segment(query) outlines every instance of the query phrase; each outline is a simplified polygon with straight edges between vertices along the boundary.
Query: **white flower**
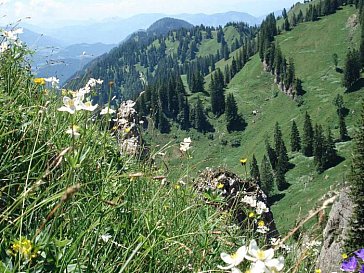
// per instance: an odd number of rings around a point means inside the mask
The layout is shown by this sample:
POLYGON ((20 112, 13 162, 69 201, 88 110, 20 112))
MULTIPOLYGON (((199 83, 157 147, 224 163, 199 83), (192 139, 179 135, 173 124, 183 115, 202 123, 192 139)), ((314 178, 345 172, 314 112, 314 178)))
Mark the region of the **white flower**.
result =
POLYGON ((255 240, 251 240, 248 250, 248 253, 252 256, 246 255, 246 259, 247 259, 254 262, 251 267, 251 273, 274 273, 278 272, 282 270, 284 266, 284 259, 282 256, 277 259, 273 259, 274 255, 274 250, 271 248, 267 250, 263 250, 259 249, 255 240))
POLYGON ((180 143, 180 150, 181 152, 185 152, 191 148, 190 145, 192 142, 191 138, 189 136, 188 138, 184 138, 184 141, 180 143))
POLYGON ((63 112, 67 112, 71 114, 73 114, 77 111, 82 110, 82 104, 83 104, 79 97, 72 99, 66 96, 62 98, 64 99, 63 100, 64 106, 61 107, 56 110, 63 112))
POLYGON ((0 53, 2 53, 6 51, 9 47, 9 43, 6 41, 5 41, 1 43, 0 46, 0 53))
POLYGON ((11 31, 3 31, 2 37, 3 35, 7 40, 11 42, 15 42, 18 38, 17 35, 23 33, 23 28, 18 28, 18 29, 11 31))
POLYGON ((59 81, 60 80, 55 77, 51 77, 43 79, 47 82, 50 82, 53 89, 54 88, 58 88, 59 81))
POLYGON ((221 258, 224 262, 228 264, 227 266, 218 266, 219 269, 225 270, 232 269, 232 272, 239 272, 237 271, 233 271, 233 267, 234 268, 240 264, 244 259, 246 255, 247 251, 247 250, 246 246, 241 246, 234 254, 230 255, 226 253, 221 253, 221 258))
POLYGON ((94 105, 93 106, 91 101, 87 101, 86 103, 82 103, 81 106, 82 109, 84 110, 93 112, 98 106, 98 104, 94 105))
POLYGON ((257 204, 256 199, 254 196, 245 195, 242 199, 241 201, 244 203, 248 204, 252 207, 256 207, 257 204))
POLYGON ((80 135, 79 131, 80 127, 76 125, 73 125, 71 129, 70 127, 67 131, 66 129, 66 133, 76 137, 80 136, 80 135))
POLYGON ((256 207, 256 213, 260 215, 264 212, 266 213, 269 212, 269 209, 267 208, 265 203, 260 201, 258 201, 256 207))
POLYGON ((103 240, 106 244, 109 240, 110 239, 113 237, 109 234, 103 234, 105 235, 101 235, 101 240, 103 240))
POLYGON ((105 107, 105 108, 101 110, 100 115, 111 114, 115 113, 116 111, 108 107, 105 107))

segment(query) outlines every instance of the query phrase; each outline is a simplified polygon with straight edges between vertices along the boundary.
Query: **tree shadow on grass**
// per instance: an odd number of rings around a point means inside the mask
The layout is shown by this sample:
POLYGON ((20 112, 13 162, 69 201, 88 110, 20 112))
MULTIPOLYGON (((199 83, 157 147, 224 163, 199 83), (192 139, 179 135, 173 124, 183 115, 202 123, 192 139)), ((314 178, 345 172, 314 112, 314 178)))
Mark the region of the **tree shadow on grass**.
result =
POLYGON ((276 194, 268 198, 269 205, 271 206, 278 202, 279 201, 284 198, 285 194, 283 193, 278 193, 280 194, 276 194))
POLYGON ((345 93, 350 93, 358 91, 362 88, 364 87, 364 78, 360 78, 358 81, 345 91, 347 92, 345 93))

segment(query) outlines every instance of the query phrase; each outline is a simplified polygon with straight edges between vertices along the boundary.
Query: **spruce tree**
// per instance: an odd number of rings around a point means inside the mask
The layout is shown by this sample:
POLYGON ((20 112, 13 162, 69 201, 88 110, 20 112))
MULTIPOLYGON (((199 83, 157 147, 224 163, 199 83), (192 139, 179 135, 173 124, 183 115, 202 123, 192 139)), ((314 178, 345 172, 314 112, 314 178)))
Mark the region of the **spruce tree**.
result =
POLYGON ((260 175, 261 181, 261 188, 263 191, 268 197, 271 196, 272 190, 273 192, 274 180, 273 173, 270 162, 269 161, 266 156, 265 154, 264 156, 261 163, 261 177, 260 175))
POLYGON ((313 140, 314 134, 311 119, 308 113, 306 111, 305 118, 303 131, 302 144, 302 152, 305 156, 309 156, 308 157, 313 155, 313 140))
POLYGON ((324 155, 325 147, 325 141, 323 133, 322 126, 316 124, 314 132, 314 160, 316 167, 316 169, 318 173, 322 173, 324 171, 325 167, 324 155))
POLYGON ((291 133, 291 151, 293 152, 297 152, 301 150, 301 141, 298 129, 295 121, 292 122, 291 133))
POLYGON ((349 140, 348 132, 347 129, 344 115, 339 115, 339 130, 340 136, 339 140, 343 142, 347 141, 348 140, 349 140))
POLYGON ((237 104, 233 95, 231 93, 227 95, 226 104, 226 109, 225 113, 226 119, 226 124, 228 132, 230 132, 236 129, 238 121, 239 121, 238 110, 237 104))
POLYGON ((219 116, 224 113, 225 109, 225 105, 224 84, 224 78, 220 69, 216 69, 218 70, 211 76, 211 81, 209 87, 210 91, 211 107, 212 112, 217 116, 219 116))
POLYGON ((276 151, 272 148, 268 139, 267 138, 265 142, 266 146, 266 150, 271 166, 275 171, 277 163, 278 160, 276 151))
POLYGON ((347 242, 347 247, 350 252, 358 250, 364 246, 364 193, 364 134, 364 102, 362 108, 360 119, 356 128, 354 139, 354 146, 351 170, 350 181, 350 192, 351 198, 354 204, 353 208, 353 212, 351 220, 351 228, 349 232, 349 238, 347 242))
POLYGON ((355 50, 350 50, 347 54, 345 62, 344 71, 343 82, 343 86, 348 90, 353 86, 360 77, 361 64, 360 63, 360 56, 358 51, 354 49, 355 50))
POLYGON ((259 168, 257 162, 257 161, 254 154, 253 155, 251 166, 250 173, 251 177, 255 180, 257 184, 261 187, 261 181, 259 168))
POLYGON ((277 159, 277 165, 275 169, 276 171, 279 167, 284 173, 288 171, 289 164, 289 160, 286 147, 283 139, 281 130, 278 121, 275 126, 274 139, 275 145, 274 149, 276 153, 277 159))
POLYGON ((325 137, 325 149, 323 157, 324 164, 324 168, 327 169, 333 166, 335 166, 338 159, 338 157, 335 145, 330 128, 328 128, 327 131, 327 133, 325 137))

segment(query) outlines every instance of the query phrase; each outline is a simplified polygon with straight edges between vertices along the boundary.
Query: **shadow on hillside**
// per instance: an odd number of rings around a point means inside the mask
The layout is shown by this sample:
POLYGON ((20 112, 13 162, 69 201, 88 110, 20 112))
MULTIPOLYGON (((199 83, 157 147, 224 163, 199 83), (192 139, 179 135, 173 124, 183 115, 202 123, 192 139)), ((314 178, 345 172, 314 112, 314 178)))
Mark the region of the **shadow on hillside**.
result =
POLYGON ((343 69, 339 67, 337 67, 335 68, 336 72, 337 72, 341 74, 343 74, 343 69))
POLYGON ((345 159, 345 158, 341 156, 337 156, 336 159, 325 166, 325 170, 327 170, 328 169, 336 166, 343 162, 345 159))
POLYGON ((278 193, 280 194, 276 194, 268 198, 269 205, 271 206, 278 202, 279 201, 284 198, 285 194, 283 193, 278 193))
POLYGON ((362 88, 364 87, 364 78, 360 78, 355 84, 346 90, 346 93, 350 93, 358 91, 362 88))
POLYGON ((294 168, 295 168, 296 165, 294 163, 288 162, 287 168, 289 169, 287 170, 290 170, 294 168))

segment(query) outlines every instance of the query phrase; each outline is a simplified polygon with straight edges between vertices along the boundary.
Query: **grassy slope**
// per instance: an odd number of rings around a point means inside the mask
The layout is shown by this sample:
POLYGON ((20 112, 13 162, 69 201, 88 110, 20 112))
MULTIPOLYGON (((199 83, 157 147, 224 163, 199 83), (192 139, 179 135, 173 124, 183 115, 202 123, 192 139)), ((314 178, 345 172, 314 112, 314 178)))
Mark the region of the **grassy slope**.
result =
MULTIPOLYGON (((198 170, 204 167, 224 165, 235 172, 244 174, 244 170, 239 166, 238 161, 242 156, 250 158, 255 153, 259 163, 265 151, 264 142, 266 136, 272 138, 274 125, 276 121, 280 123, 288 150, 289 148, 289 135, 291 122, 294 118, 302 131, 304 112, 309 111, 314 122, 330 126, 337 137, 337 119, 332 101, 338 93, 344 94, 344 89, 340 86, 341 74, 337 73, 333 67, 331 57, 333 53, 337 53, 340 60, 339 65, 342 65, 347 48, 351 43, 348 37, 349 32, 346 28, 346 20, 356 11, 351 7, 346 7, 332 16, 323 18, 318 22, 310 22, 302 24, 293 30, 278 37, 282 50, 287 57, 293 56, 296 66, 297 76, 303 80, 303 86, 306 92, 303 106, 297 108, 297 104, 281 93, 273 82, 273 78, 269 73, 263 72, 258 56, 254 56, 241 72, 237 74, 231 82, 226 92, 233 92, 237 99, 240 110, 249 124, 245 131, 227 134, 223 120, 224 116, 212 121, 216 130, 214 133, 203 135, 197 133, 193 130, 188 133, 173 129, 172 133, 173 139, 171 144, 176 144, 172 153, 176 156, 178 143, 184 136, 192 136, 194 150, 188 171, 198 170), (232 148, 229 143, 235 139, 240 139, 242 145, 238 148, 232 148), (220 144, 222 139, 227 140, 229 145, 224 146, 220 144), (257 109, 260 113, 255 117, 250 113, 257 109), (209 135, 215 139, 208 139, 209 135), (273 95, 278 93, 277 98, 273 95)), ((292 163, 296 164, 295 168, 287 173, 287 180, 292 186, 281 195, 276 197, 284 197, 272 207, 276 220, 281 231, 285 231, 291 227, 299 215, 304 216, 332 186, 344 180, 349 168, 351 143, 338 143, 337 147, 341 155, 348 159, 336 167, 328 170, 321 175, 317 175, 314 169, 312 158, 306 158, 299 154, 290 155, 292 163)), ((344 95, 344 99, 347 106, 351 111, 347 119, 349 133, 354 125, 355 116, 360 106, 360 101, 363 96, 363 90, 344 95)), ((179 164, 180 160, 176 158, 170 164, 179 168, 170 168, 171 176, 175 177, 179 174, 186 172, 187 167, 179 164)), ((159 140, 163 144, 172 138, 163 135, 159 140)), ((357 39, 358 31, 356 31, 353 40, 357 39)), ((209 98, 204 98, 207 103, 209 98)))

